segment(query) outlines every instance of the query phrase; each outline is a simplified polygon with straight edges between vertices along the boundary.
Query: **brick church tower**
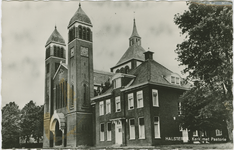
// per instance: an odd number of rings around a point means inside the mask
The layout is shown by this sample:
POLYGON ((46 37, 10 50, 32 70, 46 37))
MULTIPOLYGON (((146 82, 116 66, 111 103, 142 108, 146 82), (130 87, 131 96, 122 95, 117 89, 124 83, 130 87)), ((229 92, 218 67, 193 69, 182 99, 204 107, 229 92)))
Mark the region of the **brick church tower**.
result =
POLYGON ((86 14, 82 9, 80 3, 78 9, 70 20, 68 27, 68 58, 67 56, 68 62, 68 86, 69 88, 67 120, 67 133, 74 131, 75 135, 67 135, 67 147, 75 147, 79 145, 92 145, 92 115, 90 105, 90 99, 94 96, 93 69, 93 54, 92 31, 92 24, 89 18, 86 14))
POLYGON ((46 50, 45 59, 45 92, 44 117, 44 131, 43 146, 45 147, 49 147, 50 145, 50 143, 48 139, 53 139, 53 135, 50 132, 50 124, 51 118, 53 114, 54 108, 53 81, 53 77, 58 68, 61 61, 62 61, 64 64, 66 59, 65 46, 65 41, 57 30, 56 26, 53 32, 47 41, 45 46, 46 50))

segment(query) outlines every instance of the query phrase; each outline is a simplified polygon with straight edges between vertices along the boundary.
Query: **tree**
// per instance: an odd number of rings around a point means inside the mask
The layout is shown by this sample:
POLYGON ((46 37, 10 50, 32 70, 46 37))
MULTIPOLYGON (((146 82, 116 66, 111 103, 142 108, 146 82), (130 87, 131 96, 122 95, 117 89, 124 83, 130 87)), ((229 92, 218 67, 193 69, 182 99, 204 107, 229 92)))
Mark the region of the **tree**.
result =
POLYGON ((27 144, 32 136, 39 144, 39 139, 42 137, 43 133, 43 106, 36 106, 36 105, 32 100, 24 106, 21 112, 22 113, 21 122, 21 127, 22 131, 21 134, 21 138, 26 140, 26 142, 27 144))
MULTIPOLYGON (((232 37, 233 33, 232 22, 232 5, 207 5, 199 3, 188 2, 189 9, 182 14, 176 14, 174 18, 174 22, 181 30, 181 34, 186 36, 185 40, 180 44, 178 44, 175 51, 178 55, 178 61, 180 61, 180 65, 184 65, 186 66, 182 73, 188 73, 187 81, 196 79, 198 82, 193 89, 182 96, 185 104, 189 107, 189 111, 185 109, 186 113, 192 112, 196 112, 195 116, 204 116, 209 117, 202 120, 208 122, 207 127, 211 125, 213 117, 219 118, 219 114, 222 112, 224 114, 223 118, 227 123, 231 140, 232 138, 232 102, 233 98, 232 91, 232 76, 233 72, 232 63, 232 43, 233 39, 232 37), (197 96, 205 90, 206 95, 197 96), (200 107, 196 106, 199 101, 200 107), (208 116, 213 113, 212 117, 208 116)), ((187 128, 191 127, 192 123, 198 123, 200 118, 193 117, 191 124, 184 124, 187 128)), ((184 117, 181 121, 188 122, 188 117, 184 117)))
POLYGON ((38 144, 39 142, 39 140, 43 138, 43 127, 44 111, 44 105, 40 105, 42 106, 36 106, 36 107, 35 113, 37 114, 35 120, 35 125, 36 123, 35 128, 35 129, 32 136, 33 136, 33 137, 37 142, 38 144))
POLYGON ((3 107, 2 110, 2 148, 9 148, 18 147, 19 143, 19 138, 20 128, 19 124, 20 120, 20 113, 19 106, 13 102, 10 102, 10 103, 3 107))

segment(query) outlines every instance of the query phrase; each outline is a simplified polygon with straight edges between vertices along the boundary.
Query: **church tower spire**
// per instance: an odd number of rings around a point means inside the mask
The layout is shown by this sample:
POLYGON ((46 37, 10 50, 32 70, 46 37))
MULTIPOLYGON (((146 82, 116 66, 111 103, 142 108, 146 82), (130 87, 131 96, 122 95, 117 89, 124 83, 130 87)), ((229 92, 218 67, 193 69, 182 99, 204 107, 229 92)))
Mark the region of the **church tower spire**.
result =
POLYGON ((141 45, 141 38, 138 33, 137 31, 136 22, 135 24, 135 19, 134 17, 133 24, 133 30, 130 38, 129 39, 129 46, 136 45, 134 44, 141 45))

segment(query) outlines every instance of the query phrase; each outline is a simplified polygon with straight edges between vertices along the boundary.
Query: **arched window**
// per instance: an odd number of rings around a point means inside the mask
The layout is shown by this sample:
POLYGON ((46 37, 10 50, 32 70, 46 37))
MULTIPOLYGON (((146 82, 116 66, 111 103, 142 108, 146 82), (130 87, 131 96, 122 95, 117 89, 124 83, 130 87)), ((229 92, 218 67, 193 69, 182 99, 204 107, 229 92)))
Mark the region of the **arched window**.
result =
POLYGON ((83 27, 83 39, 86 40, 86 29, 87 28, 83 27))
POLYGON ((79 38, 82 39, 82 26, 79 26, 79 38))
POLYGON ((119 73, 121 71, 118 69, 117 68, 116 73, 119 73))
POLYGON ((126 72, 124 71, 126 70, 122 67, 120 71, 122 73, 126 72))
POLYGON ((75 27, 73 27, 72 30, 72 40, 76 39, 75 38, 75 27))
POLYGON ((50 48, 49 46, 46 50, 46 60, 49 56, 50 58, 50 48))
POLYGON ((87 40, 90 41, 90 30, 91 29, 87 28, 87 40))
POLYGON ((60 57, 63 58, 63 48, 60 48, 60 57))
POLYGON ((125 73, 127 74, 129 71, 129 66, 125 66, 125 73))
POLYGON ((58 57, 62 57, 60 55, 60 50, 61 52, 60 47, 57 47, 58 51, 58 57))
POLYGON ((57 56, 57 48, 58 47, 54 46, 54 56, 57 56))

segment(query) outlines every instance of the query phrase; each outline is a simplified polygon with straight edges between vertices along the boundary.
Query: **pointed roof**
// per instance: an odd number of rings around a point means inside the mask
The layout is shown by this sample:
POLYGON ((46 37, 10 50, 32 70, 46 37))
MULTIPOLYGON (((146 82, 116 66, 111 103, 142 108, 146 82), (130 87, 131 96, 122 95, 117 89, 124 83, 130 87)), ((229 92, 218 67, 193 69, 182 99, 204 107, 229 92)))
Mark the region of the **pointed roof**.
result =
POLYGON ((134 17, 134 21, 132 34, 130 38, 132 37, 136 37, 134 36, 139 37, 140 37, 137 31, 135 20, 135 19, 134 17))
POLYGON ((79 8, 78 9, 70 20, 68 27, 68 28, 74 23, 77 21, 88 25, 92 26, 91 20, 90 19, 82 9, 81 6, 80 2, 79 4, 79 8))
POLYGON ((143 61, 145 60, 144 56, 144 52, 146 52, 142 46, 140 45, 135 45, 137 44, 130 46, 121 58, 116 65, 116 66, 124 63, 132 59, 135 59, 143 61))
POLYGON ((56 25, 55 28, 53 32, 50 36, 48 40, 47 41, 45 46, 46 46, 51 43, 57 43, 65 46, 65 42, 61 35, 60 34, 57 30, 57 29, 56 25))

